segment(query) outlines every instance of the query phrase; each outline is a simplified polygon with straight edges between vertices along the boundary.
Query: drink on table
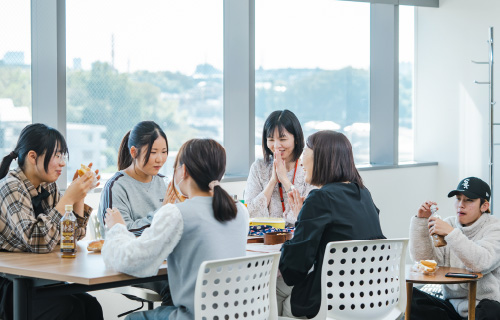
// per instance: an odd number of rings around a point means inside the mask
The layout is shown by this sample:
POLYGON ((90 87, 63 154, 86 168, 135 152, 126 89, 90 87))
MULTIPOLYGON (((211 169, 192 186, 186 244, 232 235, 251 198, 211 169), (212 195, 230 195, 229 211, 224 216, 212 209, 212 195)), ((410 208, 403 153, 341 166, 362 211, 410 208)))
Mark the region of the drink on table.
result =
POLYGON ((65 213, 61 220, 60 235, 61 233, 60 249, 62 254, 62 258, 72 258, 76 257, 76 218, 73 212, 73 205, 65 205, 65 213))
MULTIPOLYGON (((439 247, 446 246, 447 244, 446 239, 445 241, 444 236, 436 234, 433 234, 432 237, 433 243, 435 247, 439 247)), ((432 215, 430 215, 436 217, 440 218, 440 216, 436 214, 436 206, 434 205, 432 205, 430 209, 431 209, 432 215)))

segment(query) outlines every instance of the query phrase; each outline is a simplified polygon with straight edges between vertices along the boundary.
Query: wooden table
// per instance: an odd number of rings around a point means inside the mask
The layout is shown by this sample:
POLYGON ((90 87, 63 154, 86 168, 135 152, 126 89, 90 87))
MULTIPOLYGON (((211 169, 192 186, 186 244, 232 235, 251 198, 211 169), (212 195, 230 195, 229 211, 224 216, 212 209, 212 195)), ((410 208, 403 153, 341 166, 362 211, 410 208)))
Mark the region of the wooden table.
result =
POLYGON ((413 283, 428 284, 450 284, 469 283, 469 292, 468 296, 469 300, 468 313, 468 319, 473 320, 475 319, 476 291, 477 281, 482 278, 482 273, 474 273, 479 276, 476 278, 459 278, 445 277, 445 274, 449 272, 462 273, 471 273, 465 269, 446 267, 439 267, 433 275, 426 275, 417 272, 411 271, 411 266, 406 266, 406 279, 407 301, 407 305, 405 315, 405 320, 409 320, 410 318, 413 283))
POLYGON ((32 308, 31 303, 33 299, 43 298, 105 289, 163 280, 168 271, 165 263, 161 266, 156 276, 145 278, 137 278, 106 267, 100 253, 93 253, 86 250, 87 242, 80 241, 76 258, 64 259, 60 257, 59 246, 52 253, 44 254, 0 252, 0 274, 12 280, 14 289, 14 319, 32 319, 32 308), (55 282, 59 284, 46 286, 55 282))

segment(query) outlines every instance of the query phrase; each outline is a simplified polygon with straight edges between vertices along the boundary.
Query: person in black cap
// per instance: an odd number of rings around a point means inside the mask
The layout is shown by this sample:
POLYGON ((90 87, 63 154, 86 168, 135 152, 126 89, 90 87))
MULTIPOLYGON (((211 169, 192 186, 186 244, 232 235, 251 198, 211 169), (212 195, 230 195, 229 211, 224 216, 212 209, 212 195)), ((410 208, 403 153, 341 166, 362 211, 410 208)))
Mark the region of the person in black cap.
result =
MULTIPOLYGON (((431 216, 431 206, 438 204, 432 201, 426 201, 420 207, 416 216, 412 218, 410 228, 410 255, 414 261, 434 259, 439 266, 465 268, 472 272, 481 272, 484 277, 477 282, 476 303, 476 319, 500 319, 500 221, 490 215, 490 206, 491 190, 487 183, 476 177, 469 177, 460 181, 456 189, 449 192, 448 197, 455 197, 455 215, 444 219, 436 216, 431 216), (448 245, 441 247, 435 247, 431 239, 432 234, 442 235, 448 245)), ((454 285, 442 285, 443 299, 437 298, 414 288, 413 293, 410 319, 423 319, 427 320, 440 319, 462 319, 468 315, 468 285, 452 284, 454 285)))

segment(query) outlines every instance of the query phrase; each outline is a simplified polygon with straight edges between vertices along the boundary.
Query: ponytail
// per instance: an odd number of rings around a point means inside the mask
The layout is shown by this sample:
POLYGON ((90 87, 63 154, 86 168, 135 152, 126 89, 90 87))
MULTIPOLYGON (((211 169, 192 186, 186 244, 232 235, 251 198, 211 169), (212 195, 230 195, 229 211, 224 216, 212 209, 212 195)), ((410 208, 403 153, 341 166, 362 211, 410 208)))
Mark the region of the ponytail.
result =
POLYGON ((55 153, 68 154, 68 150, 66 142, 63 136, 59 131, 44 124, 39 123, 35 123, 26 126, 21 132, 14 150, 9 154, 3 158, 0 167, 0 179, 5 177, 7 174, 12 161, 17 158, 18 166, 24 170, 24 163, 27 155, 30 151, 34 151, 38 157, 44 155, 44 169, 47 173, 49 163, 55 153))
POLYGON ((237 210, 235 202, 231 197, 222 187, 218 185, 213 188, 213 200, 212 205, 215 219, 220 222, 229 221, 236 217, 237 210))
POLYGON ((184 164, 189 175, 196 183, 199 189, 206 192, 213 191, 212 207, 214 212, 214 218, 221 223, 227 221, 233 220, 237 215, 237 208, 235 202, 227 192, 221 187, 219 182, 222 178, 225 172, 226 162, 226 154, 224 149, 219 143, 212 139, 192 139, 183 144, 179 151, 175 161, 176 165, 180 164, 184 164))
POLYGON ((168 141, 164 132, 160 127, 160 126, 153 121, 142 121, 135 125, 133 129, 128 132, 124 137, 121 143, 118 154, 118 169, 123 170, 130 166, 134 160, 130 153, 130 149, 133 145, 137 150, 136 159, 140 157, 144 146, 145 150, 144 160, 143 164, 146 165, 150 157, 152 147, 156 139, 160 137, 165 138, 167 152, 168 154, 168 141))
POLYGON ((129 150, 128 145, 129 138, 131 131, 128 131, 124 137, 123 138, 120 146, 119 148, 117 165, 118 163, 118 170, 123 170, 130 166, 132 164, 133 160, 129 150))
POLYGON ((17 158, 17 153, 14 151, 11 152, 11 153, 4 157, 0 165, 0 179, 4 178, 7 174, 8 172, 12 161, 17 158))

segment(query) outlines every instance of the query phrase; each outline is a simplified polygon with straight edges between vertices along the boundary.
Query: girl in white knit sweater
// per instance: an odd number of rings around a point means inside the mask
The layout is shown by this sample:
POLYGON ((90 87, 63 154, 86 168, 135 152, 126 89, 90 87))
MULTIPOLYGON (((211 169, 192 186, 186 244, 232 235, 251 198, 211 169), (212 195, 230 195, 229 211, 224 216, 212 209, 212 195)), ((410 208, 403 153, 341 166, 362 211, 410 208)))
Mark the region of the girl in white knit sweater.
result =
MULTIPOLYGON (((435 259, 439 266, 465 268, 472 272, 481 272, 484 277, 477 282, 476 319, 500 319, 500 221, 490 215, 489 204, 491 190, 487 183, 476 177, 470 177, 462 180, 456 190, 449 192, 448 197, 455 197, 455 209, 456 215, 443 220, 436 216, 431 217, 430 207, 437 204, 431 201, 427 201, 421 205, 416 216, 412 218, 410 229, 410 255, 415 260, 435 259), (434 247, 430 234, 443 235, 448 245, 441 247, 434 247)), ((411 309, 411 319, 423 319, 427 320, 438 319, 462 319, 468 315, 468 284, 442 285, 444 299, 438 299, 414 288, 411 309)))

